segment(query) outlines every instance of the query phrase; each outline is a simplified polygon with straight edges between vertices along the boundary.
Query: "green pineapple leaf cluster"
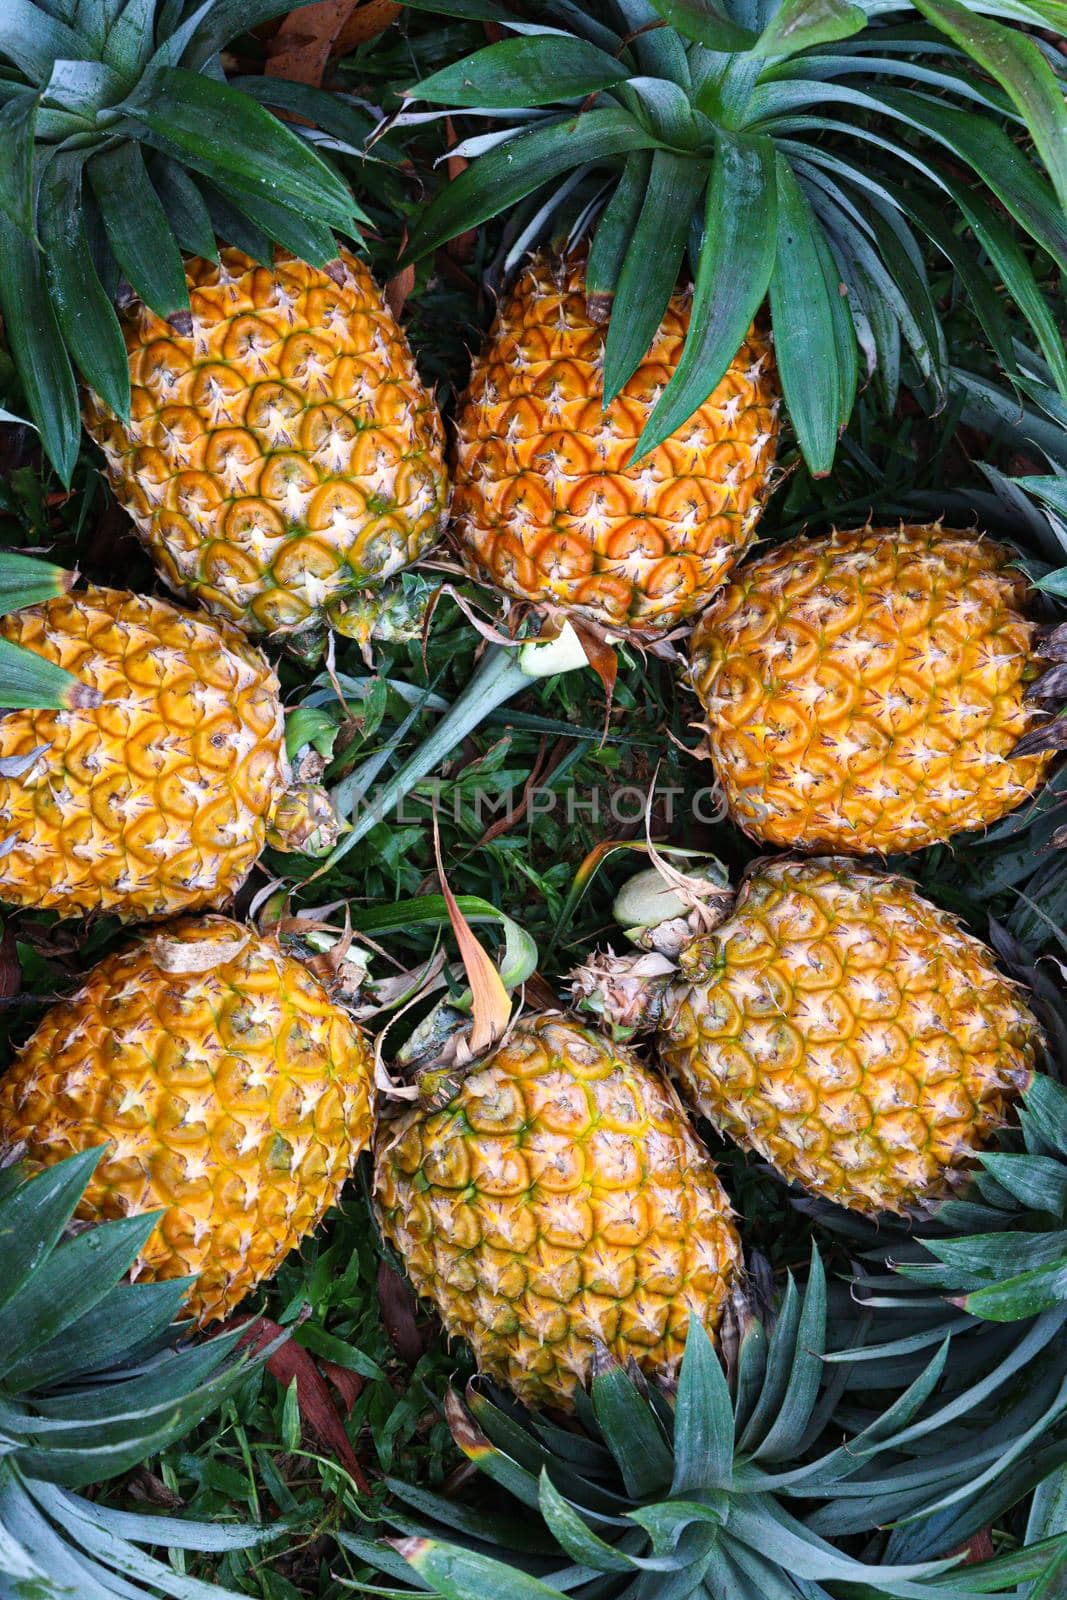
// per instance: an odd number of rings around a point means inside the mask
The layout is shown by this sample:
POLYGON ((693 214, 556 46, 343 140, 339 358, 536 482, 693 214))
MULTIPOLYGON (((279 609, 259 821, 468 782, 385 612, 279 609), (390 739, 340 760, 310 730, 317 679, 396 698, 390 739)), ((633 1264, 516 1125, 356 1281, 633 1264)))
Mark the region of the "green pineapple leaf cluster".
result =
POLYGON ((89 1150, 24 1181, 15 1167, 0 1171, 0 1545, 0 1600, 126 1600, 161 1595, 177 1600, 205 1600, 231 1593, 175 1570, 148 1551, 151 1546, 212 1553, 245 1548, 268 1536, 267 1530, 118 1511, 75 1492, 121 1474, 178 1439, 233 1394, 251 1370, 248 1356, 233 1356, 239 1330, 196 1345, 175 1346, 172 1324, 189 1286, 188 1280, 137 1284, 123 1279, 160 1213, 134 1216, 67 1234, 68 1226, 101 1152, 89 1150))
MULTIPOLYGON (((895 1560, 891 1546, 879 1556, 850 1554, 836 1542, 844 1532, 870 1535, 889 1521, 931 1514, 961 1501, 989 1516, 1005 1504, 995 1463, 975 1485, 992 1428, 983 1408, 998 1386, 986 1373, 947 1399, 941 1393, 951 1341, 944 1336, 887 1406, 847 1432, 837 1422, 851 1352, 828 1364, 828 1294, 820 1258, 816 1251, 804 1290, 790 1278, 775 1321, 746 1301, 724 1341, 731 1354, 729 1379, 703 1328, 693 1319, 674 1402, 605 1356, 578 1411, 586 1432, 577 1434, 497 1404, 473 1387, 466 1407, 453 1395, 449 1418, 454 1437, 468 1459, 515 1500, 514 1509, 499 1517, 390 1479, 397 1506, 383 1513, 398 1535, 384 1543, 341 1534, 350 1552, 397 1580, 406 1578, 453 1600, 556 1600, 568 1594, 583 1600, 829 1600, 844 1584, 851 1595, 968 1600, 979 1593, 1012 1593, 1014 1584, 1042 1576, 1065 1550, 1058 1533, 1038 1541, 1016 1559, 977 1570, 957 1568, 960 1557, 895 1560)), ((1018 1435, 1023 1401, 1010 1392, 997 1419, 1001 1449, 1018 1435)), ((866 1369, 866 1391, 883 1390, 884 1378, 866 1369)), ((1051 1405, 1041 1415, 1053 1429, 1059 1414, 1051 1405)), ((1067 1459, 1067 1440, 1060 1434, 1057 1460, 1067 1459)))
POLYGON ((69 482, 79 443, 78 372, 123 419, 130 415, 130 381, 124 340, 114 305, 125 284, 164 319, 189 311, 182 252, 216 258, 216 235, 263 261, 276 243, 319 266, 337 254, 333 229, 352 235, 363 217, 341 175, 296 128, 271 113, 272 105, 328 125, 345 109, 326 93, 268 78, 227 82, 219 53, 239 34, 292 7, 291 0, 5 0, 0 15, 0 309, 31 414, 55 468, 69 482))
MULTIPOLYGON (((927 269, 928 245, 948 264, 1008 378, 1019 369, 1001 294, 1016 306, 1043 351, 1058 390, 1067 396, 1067 363, 1061 323, 1032 265, 1034 255, 1067 270, 1067 110, 1059 52, 996 18, 1065 31, 1062 0, 1000 0, 980 7, 960 1, 786 0, 599 0, 586 7, 546 0, 536 24, 497 5, 479 5, 477 14, 515 33, 417 82, 410 96, 496 121, 457 147, 475 160, 418 219, 408 247, 412 259, 487 218, 514 208, 515 255, 540 232, 574 238, 590 231, 587 285, 591 313, 610 320, 604 363, 605 402, 621 391, 652 342, 686 258, 696 287, 685 349, 638 442, 637 455, 652 449, 682 425, 718 384, 763 303, 768 300, 784 397, 803 456, 816 475, 828 472, 860 386, 871 378, 892 410, 906 350, 936 406, 948 391, 950 362, 940 306, 927 269)), ((415 0, 428 9, 469 15, 467 0, 415 0)))

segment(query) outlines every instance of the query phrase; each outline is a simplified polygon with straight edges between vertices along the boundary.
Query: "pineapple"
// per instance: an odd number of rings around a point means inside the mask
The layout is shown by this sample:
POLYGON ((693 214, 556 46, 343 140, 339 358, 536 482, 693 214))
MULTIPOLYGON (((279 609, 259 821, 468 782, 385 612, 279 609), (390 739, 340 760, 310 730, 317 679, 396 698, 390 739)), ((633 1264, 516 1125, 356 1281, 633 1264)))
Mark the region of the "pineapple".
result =
POLYGON ((967 1183, 976 1155, 1006 1120, 1031 1082, 1041 1030, 1016 984, 999 974, 987 949, 921 896, 908 880, 861 868, 846 858, 757 860, 749 869, 733 906, 704 907, 705 930, 682 942, 675 971, 665 954, 594 962, 576 974, 576 989, 594 1007, 631 1030, 642 1017, 655 1023, 663 1063, 677 1079, 688 1102, 720 1129, 809 1192, 866 1214, 926 1212, 967 1183))
POLYGON ((753 326, 717 388, 688 422, 644 459, 634 461, 634 446, 659 392, 677 365, 690 320, 691 295, 674 293, 651 347, 618 395, 604 408, 605 329, 587 311, 585 261, 538 256, 525 270, 498 315, 457 419, 454 504, 455 536, 470 574, 496 585, 512 596, 577 612, 612 630, 652 636, 679 626, 701 609, 752 540, 773 468, 777 433, 777 388, 769 339, 753 326))
POLYGON ((364 1035, 302 964, 283 953, 276 941, 222 916, 182 920, 101 961, 76 995, 53 1006, 0 1083, 0 1142, 24 1146, 31 1162, 47 1166, 95 1146, 107 1145, 77 1211, 84 1220, 123 1218, 161 1207, 164 1216, 142 1244, 133 1275, 135 1282, 192 1276, 186 1310, 202 1324, 225 1315, 322 1219, 371 1134, 372 1053, 364 1035))
POLYGON ((281 253, 270 268, 236 250, 225 249, 216 262, 193 258, 185 263, 191 309, 166 321, 137 300, 122 313, 133 385, 131 418, 126 423, 91 392, 84 408, 86 426, 104 451, 110 481, 164 577, 175 590, 254 634, 315 635, 345 597, 379 584, 418 557, 442 533, 447 504, 442 425, 433 399, 418 376, 406 339, 366 267, 346 249, 320 269, 281 253))
POLYGON ((738 572, 701 620, 690 641, 690 678, 707 714, 708 749, 732 817, 751 837, 779 845, 854 853, 904 853, 946 840, 957 831, 987 827, 1019 805, 1040 783, 1053 759, 1048 750, 1012 759, 1014 746, 1045 720, 1034 700, 1038 625, 1026 615, 1031 590, 1009 549, 935 524, 896 528, 867 528, 785 543, 738 572))
MULTIPOLYGON (((406 257, 424 258, 473 224, 511 211, 511 254, 539 238, 591 239, 589 300, 596 315, 610 316, 605 382, 609 400, 624 385, 656 336, 673 287, 683 273, 696 283, 689 330, 671 315, 672 359, 645 373, 644 406, 626 405, 622 433, 642 423, 635 455, 645 460, 700 410, 730 368, 758 311, 767 306, 786 412, 799 449, 814 475, 828 473, 860 387, 873 377, 873 394, 891 414, 908 354, 933 394, 946 391, 952 375, 936 283, 947 269, 1006 366, 1016 361, 997 299, 1033 330, 1062 394, 1067 394, 1061 307, 1038 283, 1064 255, 1063 108, 1039 48, 990 16, 1015 17, 1009 0, 984 7, 978 25, 962 18, 975 7, 930 3, 896 8, 909 28, 904 48, 882 6, 841 10, 828 26, 822 6, 752 5, 746 0, 591 0, 552 9, 552 27, 529 39, 526 7, 494 11, 506 36, 442 65, 408 91, 411 98, 450 110, 471 163, 415 217, 406 257), (1038 271, 1004 267, 1003 207, 1037 248, 1038 271), (1009 139, 1001 111, 1006 87, 1031 137, 1009 139), (878 111, 877 149, 871 146, 871 110, 878 111)), ((546 449, 562 448, 561 480, 599 471, 566 407, 597 435, 587 373, 594 338, 552 348, 544 334, 531 350, 544 388, 509 420, 519 438, 544 432, 546 449), (554 387, 561 414, 538 428, 537 413, 554 387)), ((529 504, 540 532, 498 564, 524 574, 553 550, 546 529, 550 493, 524 481, 503 495, 529 504)), ((649 526, 642 537, 624 523, 607 555, 671 555, 666 529, 649 526)), ((581 543, 554 530, 553 567, 579 581, 581 543)), ((604 490, 608 514, 638 521, 642 507, 604 490)), ((657 474, 663 480, 677 471, 673 444, 657 474)), ((708 514, 721 515, 718 490, 708 514)))
MULTIPOLYGON (((226 47, 254 23, 291 10, 291 0, 255 0, 254 10, 230 0, 139 0, 132 5, 20 0, 0 10, 5 103, 13 104, 9 168, 0 215, 0 316, 26 401, 46 452, 64 482, 70 483, 80 444, 78 376, 125 422, 131 422, 131 375, 116 303, 127 303, 130 291, 170 326, 155 335, 172 346, 162 370, 190 362, 180 331, 196 322, 183 257, 216 259, 219 239, 269 264, 273 244, 351 284, 350 270, 339 259, 336 231, 352 239, 366 219, 341 172, 322 155, 327 129, 349 143, 361 114, 327 94, 270 76, 227 82, 226 47)), ((216 430, 255 366, 268 319, 260 316, 230 329, 230 343, 216 366, 202 373, 194 400, 179 391, 147 442, 152 448, 194 452, 197 433, 216 430)), ((294 376, 337 349, 337 335, 306 337, 296 323, 275 372, 273 413, 295 408, 294 376)), ((357 378, 358 351, 334 369, 342 388, 373 376, 377 296, 357 305, 356 330, 367 334, 365 371, 357 378)), ((205 451, 246 474, 259 449, 249 431, 239 441, 222 434, 205 451)), ((350 303, 343 285, 334 293, 320 277, 308 310, 350 303)), ((182 486, 208 514, 221 497, 208 478, 182 486)), ((144 464, 152 496, 165 479, 158 458, 144 464)), ((156 408, 150 401, 135 408, 137 425, 156 408)), ((262 291, 274 278, 266 266, 255 281, 262 291)))
POLYGON ((0 1478, 0 1593, 8 1600, 149 1600, 149 1595, 185 1595, 232 1600, 233 1590, 191 1578, 151 1553, 152 1546, 209 1552, 260 1544, 268 1530, 112 1509, 97 1492, 76 1492, 125 1473, 180 1439, 238 1392, 258 1363, 234 1354, 235 1332, 195 1346, 177 1344, 184 1330, 170 1326, 180 1307, 183 1284, 123 1283, 123 1274, 155 1222, 152 1217, 125 1218, 65 1233, 83 1189, 99 1162, 99 1152, 87 1151, 23 1182, 18 1168, 0 1171, 0 1229, 4 1268, 0 1288, 0 1405, 4 1418, 4 1450, 0 1478))
POLYGON ((0 718, 0 848, 3 900, 71 915, 101 910, 135 919, 215 905, 237 892, 268 839, 276 846, 313 852, 329 847, 338 830, 324 790, 295 784, 287 761, 278 680, 266 659, 233 626, 182 610, 167 602, 120 591, 91 589, 57 596, 0 618, 0 638, 72 673, 79 681, 70 710, 17 709, 0 718))
POLYGON ((402 1255, 416 1289, 435 1304, 449 1333, 467 1340, 481 1369, 530 1403, 570 1407, 576 1386, 588 1383, 597 1344, 667 1379, 677 1372, 691 1314, 712 1331, 741 1269, 741 1249, 727 1198, 671 1090, 632 1054, 554 1012, 527 1018, 466 1076, 454 1097, 440 1109, 418 1107, 379 1129, 376 1153, 376 1202, 385 1235, 402 1255))

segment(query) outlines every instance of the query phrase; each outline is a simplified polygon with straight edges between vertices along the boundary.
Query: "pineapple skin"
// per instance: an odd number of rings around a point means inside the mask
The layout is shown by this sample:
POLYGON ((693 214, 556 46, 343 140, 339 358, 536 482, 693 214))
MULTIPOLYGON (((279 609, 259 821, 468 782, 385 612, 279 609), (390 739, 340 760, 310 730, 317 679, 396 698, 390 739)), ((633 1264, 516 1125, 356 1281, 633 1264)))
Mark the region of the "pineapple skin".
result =
POLYGON ((526 268, 498 314, 457 419, 453 511, 455 537, 468 572, 519 599, 568 608, 612 629, 652 636, 673 629, 704 607, 753 538, 774 464, 780 402, 769 337, 754 326, 718 387, 687 423, 634 466, 631 453, 659 394, 677 366, 689 323, 691 295, 675 293, 655 341, 618 397, 602 409, 605 328, 586 313, 584 262, 539 256, 526 268))
POLYGON ((420 380, 406 339, 365 265, 347 250, 320 270, 278 251, 273 267, 258 265, 238 250, 224 249, 217 264, 195 257, 186 262, 192 317, 166 322, 137 301, 123 315, 133 389, 130 424, 126 426, 91 392, 84 402, 84 424, 105 454, 109 479, 164 578, 176 591, 255 634, 300 632, 325 622, 330 603, 382 581, 419 557, 442 533, 448 503, 443 430, 434 399, 420 380))
POLYGON ((777 845, 851 853, 905 853, 947 840, 953 833, 990 826, 1032 794, 1050 768, 1052 754, 1008 759, 1014 744, 1042 720, 1024 696, 1042 669, 1034 654, 1037 625, 1025 615, 1029 586, 1009 549, 935 524, 855 530, 786 543, 737 572, 692 633, 691 682, 707 713, 708 749, 734 821, 754 838, 777 845))
POLYGON ((649 1375, 673 1378, 681 1361, 691 1310, 712 1333, 741 1271, 741 1248, 726 1195, 671 1088, 633 1055, 556 1013, 521 1020, 514 1033, 466 1078, 453 1101, 441 1110, 416 1109, 378 1130, 376 1155, 376 1202, 384 1232, 403 1258, 417 1291, 435 1305, 449 1334, 467 1340, 482 1371, 510 1388, 528 1405, 571 1406, 574 1389, 590 1379, 597 1340, 624 1363, 630 1356, 649 1375))
POLYGON ((72 672, 101 701, 71 710, 14 710, 0 717, 0 899, 8 903, 57 911, 64 916, 109 910, 134 920, 216 905, 238 890, 262 849, 269 825, 291 782, 278 680, 266 659, 236 628, 159 600, 114 590, 91 589, 62 596, 0 618, 0 636, 72 672))
POLYGON ((999 973, 988 950, 904 879, 861 868, 845 857, 804 861, 764 860, 751 866, 729 919, 685 949, 661 1026, 661 1055, 687 1101, 724 1133, 812 1193, 864 1214, 922 1212, 962 1187, 973 1156, 1003 1123, 1030 1081, 1042 1035, 1017 986, 999 973))
POLYGON ((96 966, 78 994, 53 1006, 0 1083, 0 1141, 25 1145, 29 1161, 45 1166, 110 1141, 76 1214, 87 1220, 105 1220, 166 1208, 130 1275, 141 1281, 195 1276, 186 1309, 201 1324, 225 1316, 320 1222, 371 1135, 372 1052, 362 1032, 303 965, 245 925, 217 916, 182 920, 96 966))

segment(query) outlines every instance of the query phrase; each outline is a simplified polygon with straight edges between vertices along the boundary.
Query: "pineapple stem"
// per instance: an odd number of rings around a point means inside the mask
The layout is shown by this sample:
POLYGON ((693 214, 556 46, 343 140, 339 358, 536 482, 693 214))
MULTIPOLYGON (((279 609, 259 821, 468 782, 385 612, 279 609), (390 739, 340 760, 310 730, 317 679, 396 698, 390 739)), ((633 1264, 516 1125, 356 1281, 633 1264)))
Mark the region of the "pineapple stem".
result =
MULTIPOLYGON (((535 680, 589 664, 583 648, 568 624, 557 638, 544 642, 532 640, 517 649, 502 645, 491 645, 469 683, 426 738, 385 784, 365 803, 358 785, 354 792, 352 826, 323 865, 329 868, 365 837, 421 780, 453 756, 464 739, 492 713, 535 680)), ((351 778, 346 783, 345 801, 353 796, 351 778)), ((341 798, 341 785, 332 794, 336 804, 341 798)))

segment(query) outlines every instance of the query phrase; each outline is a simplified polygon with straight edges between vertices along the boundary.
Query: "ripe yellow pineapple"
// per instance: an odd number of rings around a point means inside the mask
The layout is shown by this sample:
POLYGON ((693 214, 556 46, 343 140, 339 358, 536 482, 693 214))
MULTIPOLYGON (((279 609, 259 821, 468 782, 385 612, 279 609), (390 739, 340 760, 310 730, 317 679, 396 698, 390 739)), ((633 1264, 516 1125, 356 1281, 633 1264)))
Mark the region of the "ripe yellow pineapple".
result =
POLYGON ((442 532, 447 500, 442 427, 435 403, 419 379, 406 339, 364 264, 347 251, 319 270, 280 252, 272 269, 228 248, 217 264, 194 257, 185 264, 192 310, 165 321, 137 301, 123 314, 134 396, 128 428, 92 393, 85 403, 85 424, 105 453, 110 481, 165 578, 176 590, 254 633, 301 633, 327 620, 331 604, 387 578, 418 557, 442 532))
POLYGON ((679 1366, 691 1310, 711 1332, 741 1269, 741 1249, 727 1198, 671 1090, 633 1054, 555 1013, 529 1017, 468 1074, 454 1098, 441 1109, 416 1108, 379 1128, 376 1153, 376 1199, 384 1231, 403 1257, 417 1290, 435 1303, 448 1332, 469 1342, 481 1369, 531 1404, 569 1405, 575 1387, 589 1380, 597 1340, 623 1361, 632 1356, 644 1371, 671 1377, 679 1366))
POLYGON ((904 880, 837 858, 757 860, 748 871, 732 908, 718 888, 701 911, 706 931, 681 937, 676 966, 657 955, 595 961, 577 974, 576 987, 613 1021, 645 1017, 657 1027, 662 1060, 682 1086, 684 1098, 736 1141, 812 1192, 857 1211, 905 1213, 929 1208, 964 1183, 975 1152, 988 1142, 1030 1082, 1041 1033, 1017 986, 999 973, 988 950, 904 880))
POLYGON ((83 686, 74 710, 13 710, 0 717, 0 896, 9 903, 57 910, 65 916, 105 909, 133 919, 217 905, 240 887, 268 838, 276 847, 311 850, 327 847, 337 830, 324 790, 294 784, 285 750, 283 715, 277 678, 264 656, 233 627, 156 599, 119 591, 91 589, 61 596, 0 618, 0 636, 72 672, 83 686))
POLYGON ((998 820, 1034 791, 1053 759, 1047 752, 1010 759, 1015 744, 1039 725, 1043 714, 1026 695, 1042 669, 1034 654, 1037 624, 1027 617, 1028 582, 1005 547, 936 525, 862 529, 784 544, 737 572, 695 629, 691 642, 691 681, 706 710, 709 752, 733 818, 751 836, 774 844, 860 853, 912 851, 998 820))
POLYGON ((570 608, 614 630, 656 635, 677 626, 702 608, 753 539, 774 461, 779 397, 769 338, 754 326, 715 392, 674 435, 634 465, 632 448, 678 361, 689 323, 690 295, 674 294, 657 338, 618 397, 602 408, 605 328, 587 315, 584 261, 540 256, 526 269, 500 310, 456 423, 454 523, 461 554, 470 573, 518 598, 570 608))
POLYGON ((163 1208, 164 1214, 137 1261, 133 1276, 143 1279, 197 1278, 186 1307, 201 1323, 226 1315, 322 1219, 371 1134, 372 1052, 363 1034, 306 968, 253 929, 220 916, 181 920, 98 964, 75 997, 54 1005, 0 1083, 0 1143, 25 1144, 29 1161, 49 1166, 79 1151, 108 1144, 77 1214, 89 1220, 106 1220, 163 1208))

